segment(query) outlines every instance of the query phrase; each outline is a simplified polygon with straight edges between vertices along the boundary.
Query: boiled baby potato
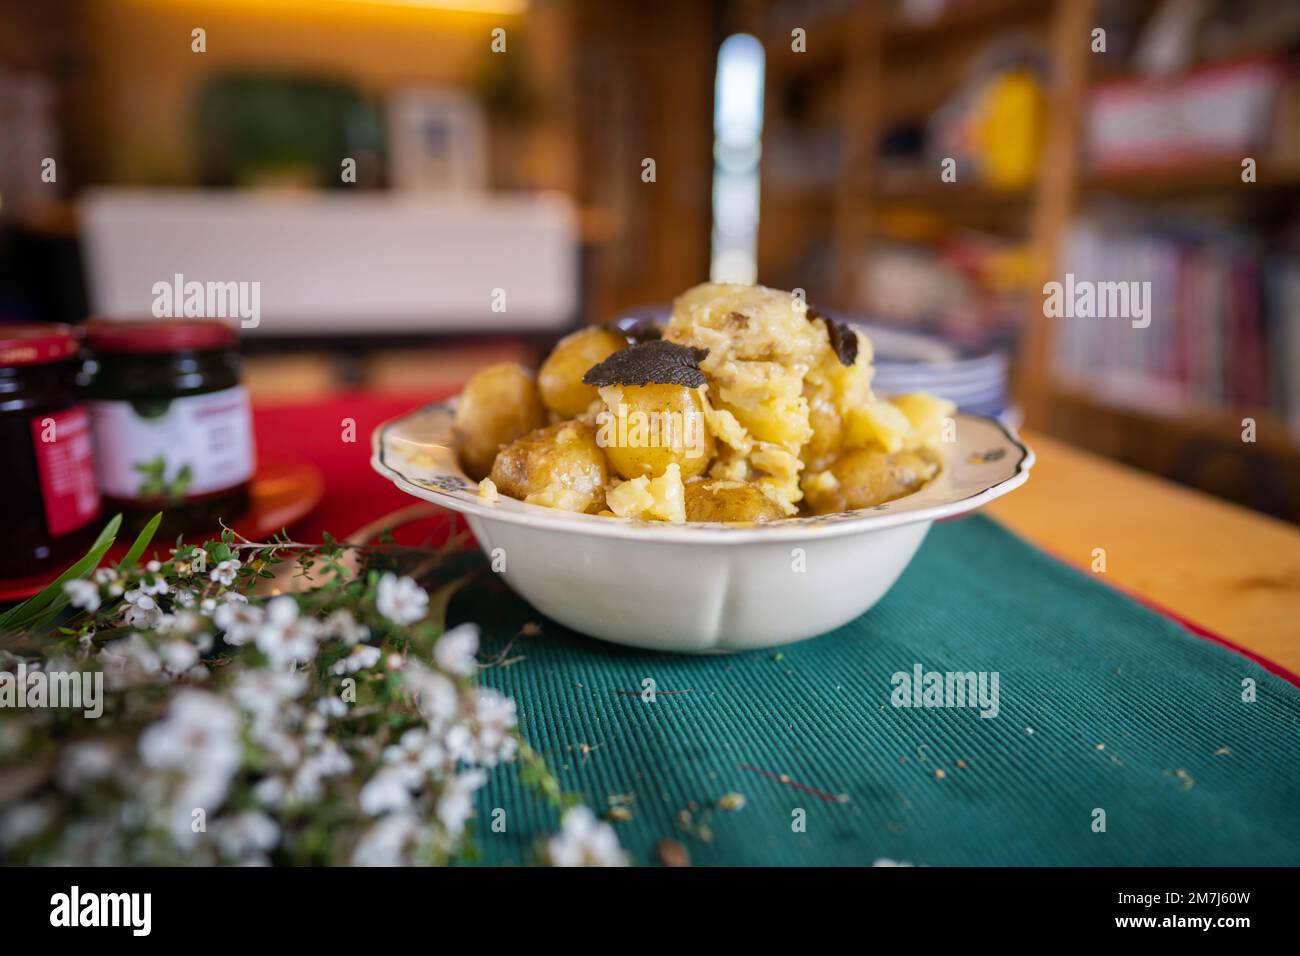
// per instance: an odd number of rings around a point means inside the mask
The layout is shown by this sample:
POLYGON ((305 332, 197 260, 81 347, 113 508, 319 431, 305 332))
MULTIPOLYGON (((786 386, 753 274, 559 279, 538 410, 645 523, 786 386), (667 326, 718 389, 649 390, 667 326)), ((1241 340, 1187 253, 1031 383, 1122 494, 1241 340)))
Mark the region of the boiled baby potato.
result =
POLYGON ((609 474, 605 454, 597 444, 595 425, 581 421, 567 421, 536 430, 516 440, 500 451, 491 469, 490 478, 500 492, 526 502, 567 511, 597 513, 605 506, 604 488, 609 474))
POLYGON ((911 423, 904 411, 888 401, 875 400, 848 409, 844 418, 844 441, 849 447, 858 448, 875 445, 887 452, 894 453, 904 449, 912 428, 911 423))
POLYGON ((546 424, 547 416, 536 382, 527 370, 515 363, 500 363, 483 368, 473 376, 462 391, 454 416, 453 441, 461 466, 467 475, 477 481, 488 475, 499 450, 504 446, 546 424))
POLYGON ((654 478, 662 476, 670 464, 678 463, 683 481, 704 473, 715 453, 715 442, 705 423, 702 401, 698 389, 677 385, 652 383, 645 385, 608 385, 598 391, 606 407, 600 418, 599 441, 615 471, 626 480, 644 475, 654 478))
POLYGON ((907 393, 892 396, 887 400, 905 415, 911 425, 911 431, 907 441, 907 447, 914 448, 938 442, 943 435, 945 427, 954 413, 956 407, 953 402, 927 393, 907 393))
POLYGON ((917 490, 934 476, 938 467, 934 462, 914 452, 886 453, 876 449, 857 449, 840 456, 827 472, 808 476, 803 485, 807 507, 815 514, 824 514, 870 507, 902 497, 917 490))
POLYGON ((778 519, 784 517, 781 508, 756 485, 749 482, 713 479, 693 481, 685 485, 686 520, 696 522, 758 522, 778 519))
POLYGON ((588 370, 628 344, 622 334, 607 328, 589 327, 568 335, 557 344, 538 371, 538 382, 542 399, 548 409, 563 418, 573 418, 583 413, 598 398, 597 387, 583 384, 582 378, 588 370))

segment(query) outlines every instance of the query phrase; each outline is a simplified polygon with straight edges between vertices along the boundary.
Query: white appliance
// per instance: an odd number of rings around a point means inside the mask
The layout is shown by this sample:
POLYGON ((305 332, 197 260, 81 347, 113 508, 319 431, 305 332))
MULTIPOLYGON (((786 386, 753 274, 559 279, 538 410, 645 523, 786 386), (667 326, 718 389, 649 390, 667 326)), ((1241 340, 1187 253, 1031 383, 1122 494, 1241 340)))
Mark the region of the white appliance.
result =
POLYGON ((572 324, 578 309, 578 226, 572 200, 560 194, 480 195, 437 198, 393 194, 285 193, 255 191, 103 189, 88 191, 78 205, 91 301, 96 313, 110 318, 152 315, 156 283, 172 283, 177 275, 198 283, 259 283, 260 321, 247 335, 362 335, 392 333, 561 329, 572 324))

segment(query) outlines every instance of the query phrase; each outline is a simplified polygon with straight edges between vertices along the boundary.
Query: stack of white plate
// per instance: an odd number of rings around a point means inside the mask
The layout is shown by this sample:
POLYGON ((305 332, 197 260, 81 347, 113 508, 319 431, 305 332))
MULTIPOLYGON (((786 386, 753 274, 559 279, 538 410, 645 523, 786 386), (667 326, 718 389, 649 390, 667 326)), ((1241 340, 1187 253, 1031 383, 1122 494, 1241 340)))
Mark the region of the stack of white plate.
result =
MULTIPOLYGON (((866 334, 873 342, 875 373, 871 387, 880 395, 925 391, 953 401, 961 411, 991 417, 1003 417, 1015 422, 1019 416, 1009 403, 1008 362, 1006 354, 998 349, 979 350, 971 349, 929 335, 861 321, 844 314, 831 313, 832 317, 848 323, 866 334)), ((622 312, 615 320, 622 327, 637 320, 650 320, 665 325, 671 314, 671 306, 655 305, 622 312)))
POLYGON ((893 328, 863 323, 853 323, 871 339, 875 350, 873 390, 884 395, 921 391, 932 393, 954 402, 961 411, 992 417, 1002 416, 1008 409, 1008 363, 1006 355, 999 350, 979 351, 969 350, 934 337, 893 328))

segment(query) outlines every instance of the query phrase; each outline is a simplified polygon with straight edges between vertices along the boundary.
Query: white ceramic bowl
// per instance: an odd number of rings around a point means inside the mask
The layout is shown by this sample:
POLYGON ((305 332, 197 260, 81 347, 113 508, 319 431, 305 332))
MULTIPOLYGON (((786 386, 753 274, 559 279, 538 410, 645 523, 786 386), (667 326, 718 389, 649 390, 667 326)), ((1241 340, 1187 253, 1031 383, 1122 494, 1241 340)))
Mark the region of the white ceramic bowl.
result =
POLYGON ((872 607, 899 577, 935 520, 968 512, 1025 482, 1034 457, 1009 428, 994 420, 957 414, 954 442, 943 446, 943 470, 931 483, 912 495, 869 509, 812 518, 794 518, 756 525, 672 524, 568 513, 501 497, 493 503, 478 496, 477 485, 461 472, 450 443, 454 401, 429 405, 379 426, 372 436, 372 466, 406 492, 463 514, 485 553, 495 560, 508 584, 544 614, 581 633, 627 645, 674 652, 744 651, 815 637, 848 622, 872 607))

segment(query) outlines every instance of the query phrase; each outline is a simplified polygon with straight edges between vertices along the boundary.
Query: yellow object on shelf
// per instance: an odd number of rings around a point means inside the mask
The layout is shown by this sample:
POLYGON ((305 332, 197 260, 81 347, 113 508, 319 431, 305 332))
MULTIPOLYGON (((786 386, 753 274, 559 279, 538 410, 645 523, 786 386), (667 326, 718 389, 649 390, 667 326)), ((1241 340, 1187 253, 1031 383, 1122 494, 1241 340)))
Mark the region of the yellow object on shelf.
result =
POLYGON ((1024 188, 1032 183, 1040 156, 1043 134, 1044 94, 1038 77, 1029 69, 1017 68, 1000 73, 984 86, 977 98, 974 120, 974 140, 984 179, 991 187, 1010 190, 1024 188))

